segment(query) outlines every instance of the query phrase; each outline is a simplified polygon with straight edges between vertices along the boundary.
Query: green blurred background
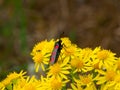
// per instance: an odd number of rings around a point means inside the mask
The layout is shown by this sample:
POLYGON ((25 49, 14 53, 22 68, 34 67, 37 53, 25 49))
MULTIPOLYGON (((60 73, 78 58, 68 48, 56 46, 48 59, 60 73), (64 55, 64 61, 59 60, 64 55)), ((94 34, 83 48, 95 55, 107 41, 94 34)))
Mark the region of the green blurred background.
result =
POLYGON ((77 44, 78 46, 82 48, 89 47, 94 48, 97 46, 101 46, 106 49, 109 49, 117 54, 116 56, 120 56, 120 0, 66 0, 0 0, 0 80, 1 80, 6 77, 7 74, 12 71, 17 71, 18 73, 21 69, 28 70, 29 65, 32 63, 32 59, 30 55, 30 53, 34 45, 38 42, 45 39, 51 40, 49 39, 54 38, 59 38, 60 35, 63 31, 65 36, 69 37, 72 42, 77 44))

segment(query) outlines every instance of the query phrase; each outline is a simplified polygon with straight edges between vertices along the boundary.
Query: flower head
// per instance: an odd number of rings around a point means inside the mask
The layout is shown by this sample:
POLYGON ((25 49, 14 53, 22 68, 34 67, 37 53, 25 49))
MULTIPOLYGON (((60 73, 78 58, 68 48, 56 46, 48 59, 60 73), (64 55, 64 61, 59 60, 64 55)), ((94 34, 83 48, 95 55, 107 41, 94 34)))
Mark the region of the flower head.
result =
POLYGON ((16 84, 13 86, 13 90, 39 90, 40 88, 40 83, 41 85, 40 81, 35 78, 35 76, 32 76, 30 79, 29 75, 27 78, 23 78, 18 80, 16 84))
POLYGON ((116 70, 114 69, 108 69, 107 71, 99 70, 97 71, 99 72, 98 76, 94 79, 97 80, 97 84, 104 84, 106 82, 110 82, 115 80, 116 72, 116 70))
POLYGON ((72 88, 75 90, 96 90, 96 87, 93 81, 93 76, 89 74, 87 75, 80 75, 79 78, 74 78, 74 82, 75 80, 74 84, 71 84, 72 88))
POLYGON ((64 79, 62 78, 67 79, 68 79, 67 75, 70 73, 69 68, 70 70, 70 66, 66 63, 68 63, 68 59, 64 59, 66 60, 61 63, 57 63, 51 66, 50 65, 50 69, 48 73, 48 77, 53 76, 51 77, 59 78, 64 79))
POLYGON ((113 66, 116 61, 116 59, 115 54, 108 50, 102 50, 98 52, 97 55, 97 59, 99 63, 99 67, 102 68, 108 68, 112 66, 113 66))
POLYGON ((7 76, 4 80, 0 82, 0 89, 3 88, 5 88, 13 83, 15 82, 13 81, 20 79, 25 77, 23 76, 27 73, 22 71, 20 73, 16 73, 16 72, 11 73, 8 75, 7 76))
POLYGON ((45 69, 44 64, 48 64, 49 60, 48 55, 44 55, 41 51, 41 53, 37 54, 33 57, 34 63, 35 61, 35 68, 37 73, 39 68, 41 66, 43 71, 45 71, 45 69))
POLYGON ((91 62, 84 58, 80 57, 76 57, 70 60, 72 61, 70 62, 71 66, 74 70, 74 74, 76 72, 83 72, 81 73, 87 72, 93 69, 93 67, 91 67, 91 62))
POLYGON ((62 90, 63 86, 64 88, 66 84, 69 80, 62 80, 59 78, 51 77, 53 78, 49 77, 44 78, 42 75, 41 77, 41 81, 40 88, 42 90, 62 90))
POLYGON ((92 64, 94 69, 103 69, 101 70, 106 69, 108 69, 112 67, 113 67, 116 62, 117 57, 116 59, 115 54, 116 53, 112 53, 110 50, 106 50, 99 48, 101 47, 98 47, 94 49, 92 53, 92 58, 91 56, 92 64))
POLYGON ((36 44, 31 53, 32 57, 33 55, 33 60, 35 63, 35 68, 36 72, 38 72, 40 65, 42 68, 44 72, 45 70, 45 69, 44 65, 49 63, 49 59, 54 45, 54 40, 49 41, 49 43, 46 39, 44 42, 43 40, 40 44, 39 42, 37 45, 36 44))

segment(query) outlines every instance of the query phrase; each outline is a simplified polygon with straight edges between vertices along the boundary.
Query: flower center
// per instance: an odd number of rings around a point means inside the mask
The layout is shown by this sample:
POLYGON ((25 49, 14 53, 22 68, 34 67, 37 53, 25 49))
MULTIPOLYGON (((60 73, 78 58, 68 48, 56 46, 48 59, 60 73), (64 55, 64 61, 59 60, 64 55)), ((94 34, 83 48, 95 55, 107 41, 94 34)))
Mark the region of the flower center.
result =
POLYGON ((57 80, 58 79, 55 79, 51 81, 51 86, 53 89, 54 90, 60 89, 62 85, 62 82, 57 80))
POLYGON ((96 69, 99 69, 99 62, 97 62, 97 63, 92 66, 96 69))
POLYGON ((81 81, 85 84, 85 85, 90 83, 91 82, 91 78, 90 78, 87 76, 83 76, 81 81))
POLYGON ((104 59, 108 58, 108 51, 107 50, 103 50, 99 52, 98 51, 97 58, 101 60, 106 60, 104 59))
POLYGON ((79 60, 77 63, 76 67, 78 68, 82 68, 84 63, 83 62, 82 60, 79 60))
POLYGON ((107 71, 106 75, 106 79, 111 81, 115 79, 114 78, 116 74, 114 71, 110 70, 111 71, 107 71))
POLYGON ((57 75, 61 70, 60 65, 58 64, 54 64, 51 68, 51 72, 55 75, 57 75))
POLYGON ((43 59, 43 55, 42 54, 38 54, 34 56, 33 59, 35 63, 42 63, 43 59))
POLYGON ((71 66, 75 67, 76 68, 82 68, 84 64, 83 61, 76 58, 76 59, 71 60, 71 66))

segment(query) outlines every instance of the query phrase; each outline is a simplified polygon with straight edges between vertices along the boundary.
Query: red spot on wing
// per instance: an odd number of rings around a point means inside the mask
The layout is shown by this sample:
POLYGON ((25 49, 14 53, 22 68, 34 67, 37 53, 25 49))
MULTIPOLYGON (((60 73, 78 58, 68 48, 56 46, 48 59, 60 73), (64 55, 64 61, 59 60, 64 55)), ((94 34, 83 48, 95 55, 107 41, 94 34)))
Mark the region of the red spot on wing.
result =
POLYGON ((54 57, 52 57, 51 60, 52 63, 54 61, 54 57))
POLYGON ((59 45, 58 43, 57 46, 56 44, 52 53, 52 55, 50 61, 51 63, 55 61, 55 59, 57 52, 56 53, 57 49, 58 51, 59 45))
POLYGON ((56 45, 55 48, 59 48, 59 45, 56 45))
POLYGON ((56 53, 57 52, 53 52, 52 55, 55 55, 56 53))

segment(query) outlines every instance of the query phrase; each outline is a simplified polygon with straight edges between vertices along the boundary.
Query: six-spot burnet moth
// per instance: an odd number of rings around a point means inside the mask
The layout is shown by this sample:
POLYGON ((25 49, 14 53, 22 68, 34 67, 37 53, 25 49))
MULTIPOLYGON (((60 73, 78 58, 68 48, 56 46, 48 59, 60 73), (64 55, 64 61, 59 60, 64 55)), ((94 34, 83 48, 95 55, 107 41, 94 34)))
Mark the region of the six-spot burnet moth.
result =
POLYGON ((56 42, 55 42, 53 50, 50 57, 50 65, 52 65, 57 62, 58 59, 64 44, 62 44, 62 40, 60 38, 63 36, 64 32, 62 32, 59 37, 60 37, 58 41, 56 42))
POLYGON ((50 65, 52 65, 57 62, 58 59, 62 48, 63 47, 62 42, 62 40, 60 38, 59 41, 56 42, 53 49, 50 59, 50 65))

